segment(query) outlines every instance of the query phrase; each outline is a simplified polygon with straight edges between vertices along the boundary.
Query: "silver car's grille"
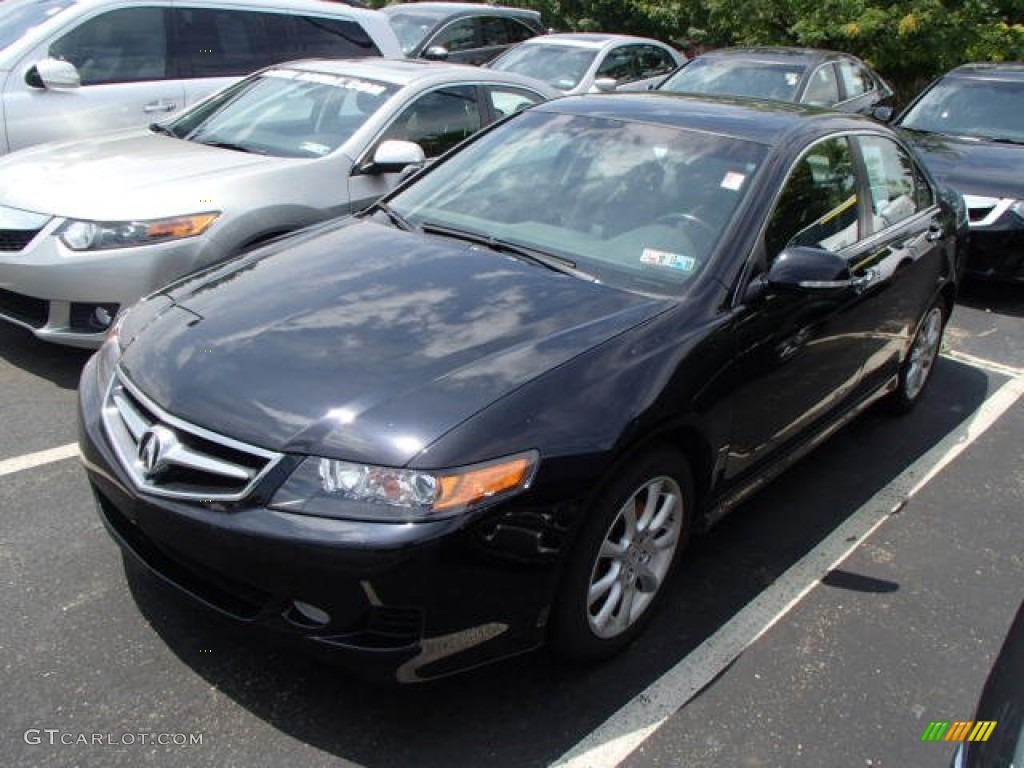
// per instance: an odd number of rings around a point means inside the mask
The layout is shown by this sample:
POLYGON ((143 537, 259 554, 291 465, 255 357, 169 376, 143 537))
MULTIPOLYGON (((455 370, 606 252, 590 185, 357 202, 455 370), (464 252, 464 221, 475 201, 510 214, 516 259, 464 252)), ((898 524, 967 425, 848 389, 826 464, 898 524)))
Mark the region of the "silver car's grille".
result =
POLYGON ((17 252, 23 250, 41 230, 0 229, 0 251, 5 252, 17 252))
POLYGON ((206 501, 232 501, 245 497, 279 459, 281 455, 213 433, 167 414, 118 374, 113 379, 105 398, 102 417, 106 433, 120 461, 140 490, 159 496, 206 501))

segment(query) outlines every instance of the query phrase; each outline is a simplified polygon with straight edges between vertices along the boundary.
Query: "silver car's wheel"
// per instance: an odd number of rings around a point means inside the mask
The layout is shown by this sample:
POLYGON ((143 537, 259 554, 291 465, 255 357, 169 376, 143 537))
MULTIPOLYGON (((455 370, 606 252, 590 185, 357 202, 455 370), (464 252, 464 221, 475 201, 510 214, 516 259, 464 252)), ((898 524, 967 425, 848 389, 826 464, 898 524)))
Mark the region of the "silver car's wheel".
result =
POLYGON ((569 558, 560 591, 554 605, 549 628, 551 644, 560 655, 573 660, 588 661, 606 658, 618 652, 637 636, 665 593, 664 587, 687 540, 694 507, 693 480, 686 459, 675 450, 657 446, 619 468, 587 510, 569 558))
POLYGON ((587 596, 589 624, 596 637, 613 638, 628 630, 644 612, 664 581, 674 557, 682 529, 683 497, 678 484, 670 477, 662 475, 651 479, 638 488, 622 505, 606 534, 593 567, 587 596))

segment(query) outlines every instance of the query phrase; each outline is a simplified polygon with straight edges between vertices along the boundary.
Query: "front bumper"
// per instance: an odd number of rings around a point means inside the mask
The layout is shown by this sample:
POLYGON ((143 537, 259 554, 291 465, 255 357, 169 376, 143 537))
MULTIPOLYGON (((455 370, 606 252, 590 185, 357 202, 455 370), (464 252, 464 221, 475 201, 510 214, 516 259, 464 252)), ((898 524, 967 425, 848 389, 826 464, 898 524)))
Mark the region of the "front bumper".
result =
MULTIPOLYGON (((82 456, 102 520, 119 544, 158 576, 200 602, 233 619, 278 630, 329 652, 334 660, 364 675, 411 682, 444 675, 533 648, 542 641, 561 559, 556 551, 523 545, 534 538, 502 522, 508 515, 498 510, 479 520, 448 519, 429 523, 393 524, 348 521, 289 514, 265 506, 282 477, 269 474, 243 501, 217 504, 157 497, 139 492, 111 449, 100 416, 103 393, 94 357, 84 370, 80 387, 79 433, 82 456)), ((531 517, 519 509, 513 515, 519 520, 531 517)))
MULTIPOLYGON (((98 348, 104 340, 106 324, 96 319, 96 309, 101 307, 109 319, 124 307, 211 259, 217 245, 207 236, 133 248, 78 252, 67 249, 55 234, 63 219, 53 219, 19 250, 0 250, 0 318, 26 328, 43 340, 85 348, 98 348)), ((11 249, 22 243, 7 245, 11 249)))
POLYGON ((1024 282, 1024 218, 1010 206, 1014 201, 965 195, 970 221, 970 243, 966 269, 967 274, 975 278, 1017 282, 1024 282))

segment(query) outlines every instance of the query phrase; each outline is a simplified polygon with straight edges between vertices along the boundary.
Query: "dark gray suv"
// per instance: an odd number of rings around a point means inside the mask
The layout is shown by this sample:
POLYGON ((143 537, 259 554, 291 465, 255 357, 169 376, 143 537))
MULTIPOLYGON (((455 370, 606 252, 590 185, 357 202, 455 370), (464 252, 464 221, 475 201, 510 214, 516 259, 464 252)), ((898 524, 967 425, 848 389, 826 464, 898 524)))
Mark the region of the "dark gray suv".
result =
POLYGON ((388 16, 406 57, 423 58, 477 65, 486 63, 507 49, 525 40, 546 33, 539 11, 471 3, 439 2, 401 3, 381 9, 388 16))

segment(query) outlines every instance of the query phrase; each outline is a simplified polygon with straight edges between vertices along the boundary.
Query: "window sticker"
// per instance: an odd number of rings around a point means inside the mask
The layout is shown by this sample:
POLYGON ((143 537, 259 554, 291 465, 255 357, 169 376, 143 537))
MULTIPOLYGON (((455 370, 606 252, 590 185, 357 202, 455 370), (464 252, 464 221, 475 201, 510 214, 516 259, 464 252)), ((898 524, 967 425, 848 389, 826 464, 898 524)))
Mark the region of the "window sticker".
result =
POLYGON ((644 248, 640 258, 642 263, 666 267, 682 271, 689 272, 693 271, 696 266, 696 260, 692 257, 650 248, 644 248))
POLYGON ((724 176, 720 186, 725 189, 733 191, 739 191, 746 179, 746 175, 738 172, 728 172, 724 176))
POLYGON ((326 155, 330 150, 329 146, 320 143, 305 141, 300 144, 300 150, 321 156, 326 155))
POLYGON ((275 68, 262 73, 264 77, 317 83, 367 93, 378 96, 386 92, 386 86, 381 84, 340 75, 275 68))
POLYGON ((787 86, 796 86, 798 82, 799 77, 798 73, 788 72, 785 75, 785 79, 787 86))

